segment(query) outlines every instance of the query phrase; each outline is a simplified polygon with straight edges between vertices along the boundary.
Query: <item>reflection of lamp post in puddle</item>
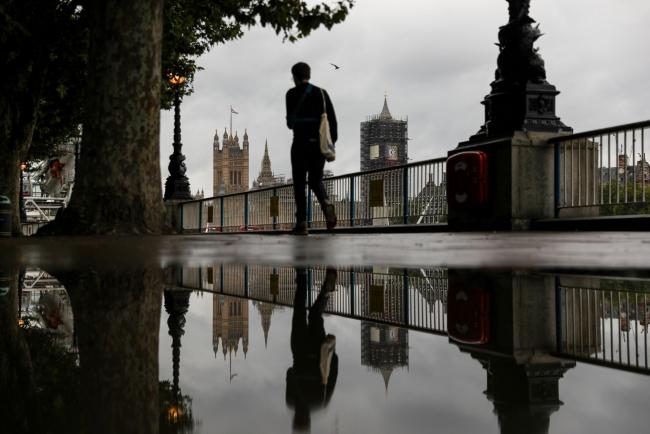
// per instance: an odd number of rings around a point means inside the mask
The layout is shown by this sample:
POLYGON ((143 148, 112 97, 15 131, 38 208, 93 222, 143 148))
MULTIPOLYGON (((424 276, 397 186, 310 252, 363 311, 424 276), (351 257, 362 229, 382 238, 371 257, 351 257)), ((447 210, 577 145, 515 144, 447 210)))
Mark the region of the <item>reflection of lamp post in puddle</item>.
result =
POLYGON ((528 275, 524 273, 498 272, 490 273, 449 269, 448 274, 448 329, 451 342, 480 362, 487 375, 486 397, 493 403, 501 434, 521 433, 536 434, 548 434, 551 415, 563 405, 559 398, 559 381, 567 370, 575 366, 575 361, 555 357, 551 354, 557 348, 555 316, 548 313, 555 310, 555 278, 551 276, 528 275))
POLYGON ((171 400, 166 405, 167 422, 173 425, 185 422, 188 417, 191 419, 191 412, 189 415, 185 413, 185 408, 179 385, 180 359, 181 337, 184 333, 185 319, 185 315, 189 307, 189 300, 191 292, 186 290, 164 290, 164 301, 165 309, 169 316, 167 323, 169 330, 169 334, 172 338, 172 346, 173 378, 171 392, 171 400))

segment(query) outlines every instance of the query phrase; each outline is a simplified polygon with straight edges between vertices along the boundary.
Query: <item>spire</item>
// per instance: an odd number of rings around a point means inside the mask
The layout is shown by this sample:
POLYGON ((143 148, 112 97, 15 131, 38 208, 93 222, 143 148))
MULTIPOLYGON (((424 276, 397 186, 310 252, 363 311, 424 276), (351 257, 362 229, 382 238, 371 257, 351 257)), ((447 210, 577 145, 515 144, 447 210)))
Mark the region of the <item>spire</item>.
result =
POLYGON ((218 150, 219 150, 219 135, 218 130, 215 130, 215 134, 213 140, 213 149, 218 150))
POLYGON ((380 367, 380 372, 384 381, 385 387, 385 392, 387 396, 387 394, 390 377, 393 369, 390 367, 382 367, 381 369, 380 367))
POLYGON ((268 149, 268 140, 266 140, 265 145, 264 153, 260 170, 259 174, 256 181, 255 180, 255 185, 261 188, 262 187, 273 185, 275 181, 272 170, 271 165, 268 149))
POLYGON ((247 132, 247 130, 246 128, 243 137, 243 147, 246 148, 249 146, 249 140, 247 132))
POLYGON ((387 95, 385 94, 384 102, 382 110, 379 116, 381 120, 382 119, 392 119, 392 116, 388 108, 387 101, 387 95))

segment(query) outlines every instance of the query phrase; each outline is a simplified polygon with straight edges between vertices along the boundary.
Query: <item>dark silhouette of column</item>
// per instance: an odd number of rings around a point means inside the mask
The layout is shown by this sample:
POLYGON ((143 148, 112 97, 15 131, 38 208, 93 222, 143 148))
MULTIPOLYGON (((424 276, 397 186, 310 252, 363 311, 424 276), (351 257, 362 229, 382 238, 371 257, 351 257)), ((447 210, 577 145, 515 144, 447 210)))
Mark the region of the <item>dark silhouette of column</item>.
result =
POLYGON ((556 347, 555 298, 555 280, 553 276, 540 276, 509 272, 478 272, 470 270, 449 270, 448 312, 448 327, 451 342, 480 362, 487 374, 486 396, 494 405, 502 434, 526 433, 531 434, 548 434, 550 416, 563 405, 559 398, 559 380, 567 370, 575 366, 575 361, 554 357, 551 353, 556 347))
POLYGON ((498 37, 499 52, 494 80, 491 84, 491 90, 482 103, 485 107, 485 122, 477 134, 469 140, 474 141, 509 135, 517 131, 570 132, 571 128, 565 126, 555 114, 555 98, 559 93, 554 86, 546 81, 545 63, 534 44, 542 35, 538 25, 534 25, 535 20, 529 16, 530 0, 509 0, 509 20, 507 24, 500 27, 498 37))

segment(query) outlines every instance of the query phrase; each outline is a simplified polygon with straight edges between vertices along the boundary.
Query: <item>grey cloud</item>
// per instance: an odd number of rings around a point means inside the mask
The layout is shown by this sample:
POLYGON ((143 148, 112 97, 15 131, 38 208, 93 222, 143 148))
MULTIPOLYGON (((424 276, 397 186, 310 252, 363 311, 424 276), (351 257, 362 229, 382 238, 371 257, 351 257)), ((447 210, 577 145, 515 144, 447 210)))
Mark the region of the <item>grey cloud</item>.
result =
MULTIPOLYGON (((359 0, 347 21, 329 31, 319 30, 307 39, 294 44, 284 43, 269 29, 253 28, 240 40, 216 47, 198 61, 206 69, 197 75, 196 93, 185 100, 182 107, 184 148, 192 190, 203 187, 208 196, 212 193, 212 138, 216 128, 221 136, 229 118, 229 103, 242 113, 234 118, 234 126, 241 134, 246 127, 251 138, 250 181, 256 177, 260 166, 265 139, 268 139, 273 171, 290 175, 289 149, 291 136, 284 122, 284 94, 291 85, 289 69, 299 59, 312 64, 314 82, 325 87, 332 96, 340 126, 337 161, 330 166, 338 175, 359 169, 359 124, 366 116, 380 112, 384 91, 388 90, 389 106, 394 115, 409 117, 409 156, 414 160, 439 157, 475 132, 484 121, 480 102, 489 89, 496 65, 498 27, 507 21, 507 3, 502 0, 414 0, 399 2, 384 0, 359 0), (335 72, 328 62, 340 64, 342 69, 335 72)), ((648 45, 650 38, 650 4, 645 0, 614 2, 608 0, 532 1, 531 14, 539 23, 544 35, 537 43, 547 66, 548 80, 562 92, 558 99, 558 113, 565 123, 581 131, 650 118, 647 96, 650 92, 648 45)), ((171 148, 173 126, 171 113, 163 112, 161 122, 161 160, 164 178, 171 148)))

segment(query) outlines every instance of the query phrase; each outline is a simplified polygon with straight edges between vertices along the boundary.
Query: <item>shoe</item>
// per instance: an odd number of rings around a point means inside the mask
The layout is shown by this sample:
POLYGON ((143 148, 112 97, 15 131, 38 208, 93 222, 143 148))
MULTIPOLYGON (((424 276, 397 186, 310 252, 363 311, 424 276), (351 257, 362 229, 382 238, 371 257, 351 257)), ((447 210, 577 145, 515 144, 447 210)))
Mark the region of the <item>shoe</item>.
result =
POLYGON ((292 235, 297 235, 304 236, 308 235, 308 231, 307 224, 306 222, 298 222, 294 227, 291 232, 292 235))
POLYGON ((331 230, 335 228, 337 223, 337 219, 334 206, 333 204, 327 204, 324 208, 324 213, 326 220, 326 226, 327 230, 331 230))

